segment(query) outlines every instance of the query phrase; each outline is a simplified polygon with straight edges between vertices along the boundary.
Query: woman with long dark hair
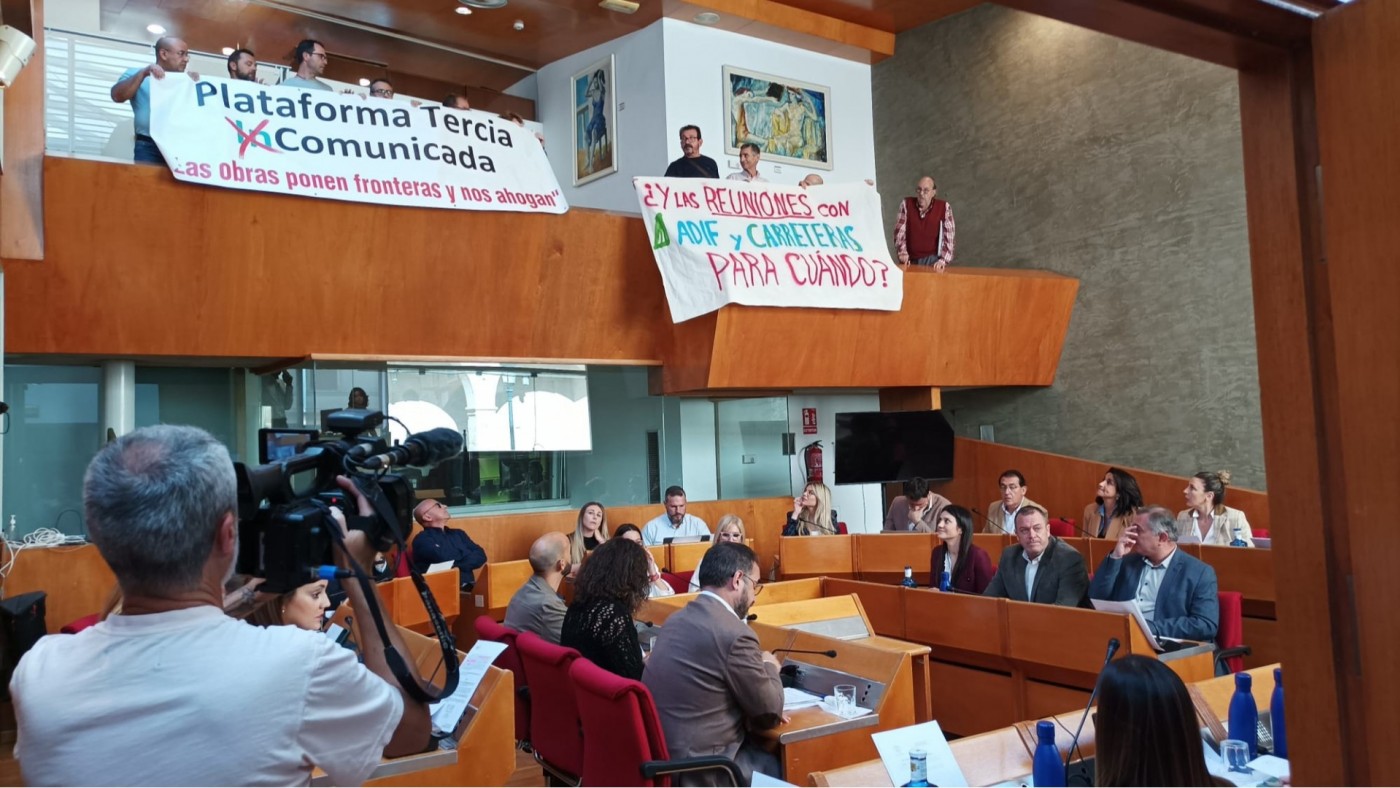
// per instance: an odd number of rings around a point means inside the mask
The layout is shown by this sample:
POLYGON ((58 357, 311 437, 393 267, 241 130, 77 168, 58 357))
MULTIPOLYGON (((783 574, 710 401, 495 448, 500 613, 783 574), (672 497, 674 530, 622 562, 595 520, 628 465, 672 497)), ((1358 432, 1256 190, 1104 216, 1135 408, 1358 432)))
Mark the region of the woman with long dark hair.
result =
POLYGON ((1083 530, 1099 538, 1117 540, 1123 531, 1130 525, 1133 516, 1144 503, 1137 480, 1129 473, 1115 467, 1110 467, 1099 484, 1094 502, 1086 506, 1083 516, 1084 522, 1083 530))
POLYGON ((950 572, 951 588, 973 594, 981 594, 991 582, 994 572, 990 558, 985 550, 973 543, 973 515, 967 508, 956 505, 949 505, 940 512, 936 521, 936 532, 941 542, 933 551, 931 561, 932 586, 938 588, 941 572, 950 572))
POLYGON ((1095 729, 1095 786, 1209 786, 1230 784, 1213 777, 1207 770, 1196 714, 1186 687, 1181 678, 1156 658, 1132 654, 1112 662, 1101 673, 1095 729))
POLYGON ((608 540, 599 546, 581 568, 575 582, 574 599, 563 621, 560 644, 573 649, 600 667, 626 678, 641 680, 644 664, 633 617, 648 597, 649 554, 641 545, 626 538, 608 540))

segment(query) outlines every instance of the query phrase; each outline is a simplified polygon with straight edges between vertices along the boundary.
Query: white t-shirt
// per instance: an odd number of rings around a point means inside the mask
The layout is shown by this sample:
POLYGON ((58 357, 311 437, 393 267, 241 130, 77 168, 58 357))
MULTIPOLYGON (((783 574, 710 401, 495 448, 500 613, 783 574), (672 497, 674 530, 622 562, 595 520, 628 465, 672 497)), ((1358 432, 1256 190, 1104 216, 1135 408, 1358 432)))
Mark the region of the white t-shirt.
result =
POLYGON ((260 628, 229 617, 212 605, 170 612, 135 616, 118 615, 77 634, 44 636, 21 660, 10 683, 19 727, 15 751, 26 785, 308 785, 314 767, 321 767, 337 786, 359 785, 372 773, 404 710, 399 691, 359 663, 354 653, 321 634, 288 626, 260 628))
POLYGON ((664 512, 646 523, 641 530, 644 544, 650 546, 662 545, 665 538, 672 538, 695 537, 711 535, 711 531, 705 522, 699 518, 689 514, 684 515, 681 524, 677 526, 673 525, 668 515, 664 512))

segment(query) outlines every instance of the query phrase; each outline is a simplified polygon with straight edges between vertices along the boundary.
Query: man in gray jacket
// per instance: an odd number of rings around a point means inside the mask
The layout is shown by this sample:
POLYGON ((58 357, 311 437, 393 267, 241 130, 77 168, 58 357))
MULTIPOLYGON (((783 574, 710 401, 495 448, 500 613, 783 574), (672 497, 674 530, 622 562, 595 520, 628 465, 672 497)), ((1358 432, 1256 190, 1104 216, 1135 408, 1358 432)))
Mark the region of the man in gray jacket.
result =
POLYGON ((985 596, 1006 598, 1014 601, 1042 603, 1074 607, 1087 607, 1086 592, 1089 582, 1083 557, 1071 547, 1049 533, 1047 512, 1037 505, 1022 505, 1015 517, 1017 544, 1006 549, 1001 556, 997 572, 984 592, 985 596))
POLYGON ((508 604, 504 625, 517 631, 530 632, 553 644, 559 644, 566 607, 557 591, 570 565, 569 543, 566 535, 560 532, 552 532, 539 537, 532 545, 528 556, 534 574, 512 597, 508 604))
MULTIPOLYGON (((754 770, 781 777, 781 767, 776 756, 746 738, 746 729, 772 729, 783 722, 783 690, 779 676, 779 663, 772 653, 763 651, 745 618, 760 588, 760 569, 753 550, 741 543, 721 542, 708 551, 701 566, 700 595, 664 622, 642 677, 653 696, 670 755, 675 758, 723 755, 737 761, 748 783, 754 770)), ((676 777, 680 785, 718 785, 718 772, 696 772, 676 777)))

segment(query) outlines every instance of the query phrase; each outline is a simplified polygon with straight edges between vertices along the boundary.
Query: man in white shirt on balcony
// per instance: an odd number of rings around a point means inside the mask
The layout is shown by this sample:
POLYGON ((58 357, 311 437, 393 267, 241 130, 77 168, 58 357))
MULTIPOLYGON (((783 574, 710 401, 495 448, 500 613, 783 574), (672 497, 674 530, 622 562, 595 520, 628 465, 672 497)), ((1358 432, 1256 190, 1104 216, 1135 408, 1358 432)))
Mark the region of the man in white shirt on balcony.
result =
POLYGON ((645 524, 642 529, 643 544, 650 546, 661 545, 668 538, 691 538, 711 535, 711 531, 702 519, 686 514, 686 492, 679 486, 672 486, 666 489, 664 498, 665 512, 645 524))
POLYGON ((761 152, 758 146, 752 143, 744 143, 741 147, 740 158, 742 171, 728 175, 727 180, 765 183, 768 181, 757 173, 757 166, 761 156, 761 152))
POLYGON ((282 86, 311 90, 333 91, 332 87, 320 79, 328 63, 328 54, 323 44, 313 38, 300 41, 295 50, 294 59, 295 75, 283 80, 282 86))

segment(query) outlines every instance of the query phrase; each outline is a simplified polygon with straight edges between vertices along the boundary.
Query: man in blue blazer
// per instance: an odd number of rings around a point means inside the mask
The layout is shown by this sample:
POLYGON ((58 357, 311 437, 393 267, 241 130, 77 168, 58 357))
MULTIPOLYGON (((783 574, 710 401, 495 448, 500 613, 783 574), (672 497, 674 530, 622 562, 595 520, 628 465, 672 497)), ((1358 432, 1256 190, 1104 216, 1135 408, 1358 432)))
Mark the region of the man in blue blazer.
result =
POLYGON ((1156 636, 1210 642, 1215 640, 1219 622, 1218 584, 1214 568, 1177 548, 1178 533, 1174 515, 1164 507, 1150 506, 1139 510, 1129 527, 1124 529, 1113 550, 1100 564, 1089 587, 1089 598, 1114 601, 1136 600, 1156 636))

